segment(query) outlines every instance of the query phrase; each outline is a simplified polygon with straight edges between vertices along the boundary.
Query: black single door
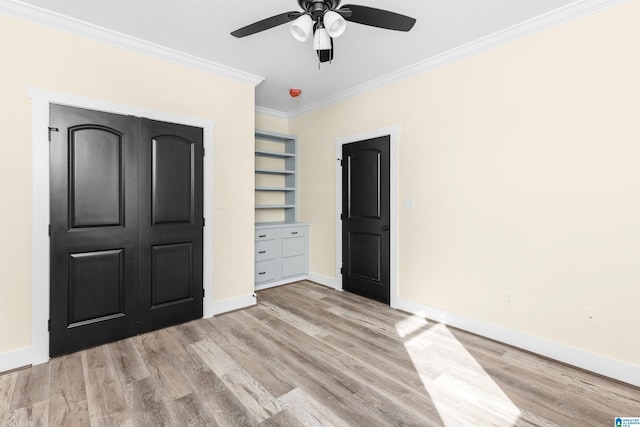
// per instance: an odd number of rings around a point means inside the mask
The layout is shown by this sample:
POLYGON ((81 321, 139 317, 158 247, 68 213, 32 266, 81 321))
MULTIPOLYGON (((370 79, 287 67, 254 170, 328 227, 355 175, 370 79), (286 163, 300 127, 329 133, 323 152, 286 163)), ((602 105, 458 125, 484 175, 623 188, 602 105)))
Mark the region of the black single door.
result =
POLYGON ((343 289, 384 303, 389 304, 390 298, 390 163, 389 135, 368 140, 343 145, 342 156, 342 251, 343 262, 342 271, 343 289))
POLYGON ((137 143, 138 123, 135 118, 54 105, 50 105, 50 118, 51 130, 50 159, 51 172, 50 179, 50 249, 50 354, 54 356, 130 336, 135 334, 137 317, 138 177, 138 147, 137 143))
POLYGON ((139 279, 139 332, 144 332, 202 317, 203 289, 202 285, 203 255, 203 129, 142 119, 140 129, 140 158, 139 279))

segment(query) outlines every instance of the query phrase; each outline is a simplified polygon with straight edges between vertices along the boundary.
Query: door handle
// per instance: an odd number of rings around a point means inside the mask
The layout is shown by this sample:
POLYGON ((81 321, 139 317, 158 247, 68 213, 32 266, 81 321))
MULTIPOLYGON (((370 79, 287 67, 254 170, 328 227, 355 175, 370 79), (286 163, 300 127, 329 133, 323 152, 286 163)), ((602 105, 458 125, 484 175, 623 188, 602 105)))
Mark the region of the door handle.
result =
POLYGON ((390 226, 389 225, 385 225, 381 227, 381 230, 384 231, 388 231, 390 230, 390 226))

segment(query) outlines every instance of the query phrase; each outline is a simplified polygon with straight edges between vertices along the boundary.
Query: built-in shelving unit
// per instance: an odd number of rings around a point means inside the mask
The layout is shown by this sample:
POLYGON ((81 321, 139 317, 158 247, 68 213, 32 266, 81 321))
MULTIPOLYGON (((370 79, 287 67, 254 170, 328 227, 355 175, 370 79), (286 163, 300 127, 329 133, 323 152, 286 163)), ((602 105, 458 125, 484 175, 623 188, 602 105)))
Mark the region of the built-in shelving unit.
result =
POLYGON ((303 279, 308 273, 309 224, 297 222, 298 156, 297 138, 295 136, 263 131, 255 131, 255 156, 255 213, 256 217, 255 232, 255 288, 261 289, 303 279))
POLYGON ((255 185, 256 197, 255 207, 256 211, 256 220, 258 224, 266 222, 270 223, 279 222, 290 224, 296 222, 297 192, 297 140, 295 136, 263 131, 255 131, 256 144, 255 151, 256 163, 255 167, 256 181, 255 185))

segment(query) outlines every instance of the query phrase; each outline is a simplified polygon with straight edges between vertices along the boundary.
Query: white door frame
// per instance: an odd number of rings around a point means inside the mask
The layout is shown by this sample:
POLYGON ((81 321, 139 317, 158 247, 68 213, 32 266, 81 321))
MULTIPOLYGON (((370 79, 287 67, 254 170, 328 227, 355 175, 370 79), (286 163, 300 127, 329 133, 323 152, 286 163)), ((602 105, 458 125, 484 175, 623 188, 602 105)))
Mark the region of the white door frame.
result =
POLYGON ((342 170, 340 164, 342 157, 342 145, 384 136, 390 136, 390 307, 397 308, 399 295, 398 274, 398 237, 399 233, 398 206, 399 139, 400 125, 365 132, 360 134, 336 138, 336 157, 337 161, 336 172, 336 289, 342 290, 342 276, 341 272, 342 258, 342 222, 340 218, 342 211, 342 170))
POLYGON ((32 101, 32 173, 33 187, 32 202, 32 322, 31 361, 34 365, 47 362, 49 358, 49 333, 48 329, 50 277, 48 228, 50 223, 50 181, 48 129, 49 125, 49 107, 51 103, 125 115, 129 115, 202 128, 204 146, 207 153, 204 160, 203 193, 205 225, 203 240, 203 285, 206 296, 203 301, 203 317, 213 316, 213 271, 212 262, 205 262, 213 255, 213 132, 216 125, 215 121, 140 107, 34 88, 28 88, 28 93, 32 101))

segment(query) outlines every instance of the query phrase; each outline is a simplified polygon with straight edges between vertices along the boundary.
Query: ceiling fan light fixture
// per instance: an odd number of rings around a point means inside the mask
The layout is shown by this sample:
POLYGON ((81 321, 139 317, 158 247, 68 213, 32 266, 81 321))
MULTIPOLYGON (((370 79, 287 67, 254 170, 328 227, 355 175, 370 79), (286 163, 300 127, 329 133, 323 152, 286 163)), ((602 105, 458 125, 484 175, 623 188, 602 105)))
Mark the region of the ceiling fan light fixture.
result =
POLYGON ((331 38, 325 28, 319 26, 316 30, 314 34, 314 38, 313 43, 315 50, 327 50, 331 49, 331 38))
POLYGON ((323 22, 326 29, 330 37, 334 38, 338 37, 342 35, 346 29, 346 21, 341 15, 334 11, 329 11, 324 14, 323 18, 323 22))
POLYGON ((313 27, 313 20, 309 15, 305 14, 297 18, 292 24, 290 29, 291 33, 296 40, 303 42, 307 40, 312 31, 313 27))

